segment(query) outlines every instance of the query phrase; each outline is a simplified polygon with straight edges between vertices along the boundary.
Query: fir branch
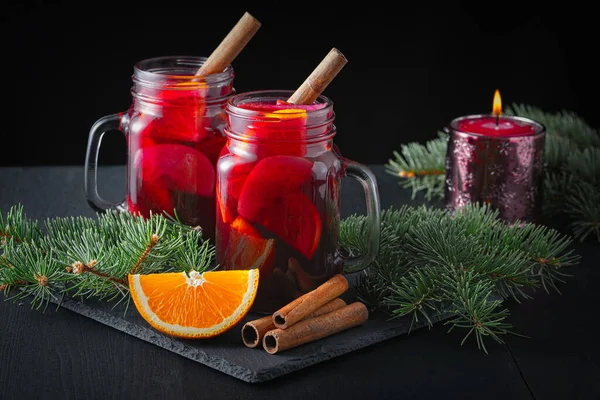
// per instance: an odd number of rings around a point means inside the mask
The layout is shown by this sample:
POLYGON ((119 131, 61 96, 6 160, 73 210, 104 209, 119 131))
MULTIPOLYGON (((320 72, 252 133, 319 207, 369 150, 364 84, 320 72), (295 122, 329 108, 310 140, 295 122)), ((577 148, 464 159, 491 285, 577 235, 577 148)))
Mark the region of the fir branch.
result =
POLYGON ((597 186, 584 182, 579 182, 577 187, 567 192, 566 197, 567 213, 572 219, 571 225, 573 230, 574 236, 578 238, 582 241, 586 239, 589 235, 594 236, 599 243, 600 241, 600 191, 597 186))
POLYGON ((35 241, 28 243, 19 243, 13 238, 5 245, 2 257, 7 261, 8 267, 2 270, 0 276, 1 284, 5 286, 5 291, 9 291, 14 288, 18 288, 22 290, 14 290, 9 298, 16 299, 31 297, 31 307, 38 309, 43 305, 47 306, 51 299, 59 300, 64 281, 68 279, 60 265, 49 255, 40 250, 35 241))
POLYGON ((173 225, 163 217, 159 215, 153 215, 147 219, 136 215, 131 219, 125 218, 124 227, 119 231, 123 234, 119 241, 122 245, 118 246, 115 255, 116 259, 121 261, 122 266, 130 266, 120 271, 123 277, 130 273, 140 273, 145 274, 159 271, 168 263, 175 251, 183 242, 183 230, 174 230, 173 225))
POLYGON ((563 272, 565 268, 575 266, 578 262, 580 257, 571 248, 572 240, 568 237, 554 230, 544 226, 531 224, 527 224, 522 226, 513 226, 506 228, 517 233, 516 239, 513 245, 518 246, 524 251, 529 262, 528 271, 529 275, 540 283, 547 292, 552 288, 560 293, 556 283, 563 283, 569 275, 563 272))
MULTIPOLYGON (((470 205, 451 214, 440 209, 425 206, 383 210, 382 216, 380 252, 361 279, 358 295, 372 307, 387 311, 391 318, 410 317, 413 324, 423 319, 431 326, 441 315, 451 315, 447 323, 454 327, 466 329, 465 339, 474 334, 479 347, 485 351, 484 338, 489 337, 497 340, 511 328, 504 320, 508 314, 499 299, 511 297, 520 300, 531 298, 523 289, 540 286, 557 289, 557 284, 567 276, 562 270, 577 263, 579 258, 570 249, 571 239, 549 228, 530 224, 507 225, 498 219, 498 213, 487 206, 470 205)), ((201 231, 170 221, 161 216, 152 216, 147 219, 125 213, 109 212, 93 218, 56 218, 45 221, 46 234, 38 229, 36 223, 23 217, 22 208, 12 208, 5 232, 12 236, 6 237, 0 249, 0 289, 16 298, 31 297, 33 307, 38 308, 52 300, 58 303, 63 295, 93 297, 105 300, 129 301, 127 275, 132 272, 147 273, 170 270, 205 271, 210 267, 215 248, 202 239, 201 231)), ((367 218, 355 215, 342 221, 340 232, 341 244, 348 254, 358 256, 366 253, 367 218)))
MULTIPOLYGON (((429 221, 418 225, 413 228, 406 242, 406 249, 411 255, 409 263, 414 268, 421 268, 425 266, 434 266, 438 268, 450 268, 470 271, 492 282, 496 287, 497 292, 504 297, 512 296, 518 301, 519 297, 528 298, 520 289, 525 285, 530 286, 534 284, 527 276, 527 261, 520 251, 505 245, 503 236, 507 233, 500 224, 494 225, 479 224, 475 229, 474 221, 483 221, 471 216, 471 208, 466 212, 452 219, 447 218, 440 221, 429 221)), ((474 216, 480 216, 476 210, 474 216)))
POLYGON ((600 147, 600 137, 597 131, 588 124, 580 117, 576 113, 566 110, 555 113, 546 112, 537 107, 523 104, 512 104, 504 111, 509 115, 513 115, 524 116, 539 122, 544 125, 548 133, 553 136, 556 135, 568 139, 577 145, 581 149, 592 147, 600 147))
POLYGON ((7 239, 13 238, 17 243, 38 240, 42 235, 42 233, 38 226, 37 222, 28 220, 23 212, 23 205, 17 205, 12 207, 11 207, 5 217, 1 211, 0 214, 0 248, 7 239))
POLYGON ((0 248, 0 288, 7 292, 14 293, 13 298, 31 297, 33 305, 47 304, 50 299, 57 301, 65 294, 72 296, 93 297, 107 301, 129 299, 127 275, 131 273, 149 273, 168 270, 204 270, 211 264, 214 250, 202 237, 201 232, 158 215, 145 218, 115 211, 109 211, 94 218, 80 217, 58 217, 46 220, 44 224, 45 232, 39 229, 36 221, 31 221, 24 216, 23 209, 20 205, 11 208, 6 217, 0 210, 0 221, 3 227, 4 239, 0 248))
POLYGON ((468 330, 461 343, 463 345, 471 334, 475 334, 477 346, 487 353, 484 341, 485 337, 490 337, 500 343, 504 343, 500 336, 509 333, 511 325, 504 322, 509 314, 508 310, 501 308, 501 301, 492 299, 494 285, 489 281, 482 280, 472 271, 467 271, 460 269, 448 269, 447 273, 443 275, 444 284, 442 290, 445 296, 451 303, 449 310, 456 315, 444 323, 451 325, 450 330, 457 328, 463 328, 468 330))
POLYGON ((565 206, 567 199, 569 190, 573 187, 574 181, 573 176, 565 171, 547 171, 544 178, 544 190, 543 213, 547 218, 565 213, 565 206))
POLYGON ((138 273, 141 265, 145 261, 152 250, 158 243, 160 239, 159 235, 153 232, 150 236, 142 253, 137 259, 135 263, 131 269, 129 273, 134 274, 138 273))
POLYGON ((546 132, 546 139, 544 147, 544 160, 546 172, 560 172, 563 167, 565 162, 571 155, 579 153, 579 148, 575 142, 570 139, 551 132, 546 132))
POLYGON ((392 285, 389 289, 389 294, 383 299, 390 310, 391 315, 395 318, 412 315, 412 321, 409 330, 409 334, 415 323, 419 322, 419 317, 424 318, 429 326, 433 325, 433 316, 441 313, 438 304, 441 300, 439 291, 440 287, 439 278, 433 268, 422 268, 424 269, 410 271, 404 276, 399 277, 397 280, 390 281, 392 285))
POLYGON ((596 240, 600 242, 600 147, 596 148, 587 148, 582 151, 569 155, 565 162, 565 176, 570 180, 570 184, 563 186, 565 213, 571 217, 571 224, 574 235, 582 241, 586 239, 589 235, 595 236, 596 240))
POLYGON ((600 147, 598 148, 587 148, 580 152, 570 154, 566 159, 566 168, 569 173, 590 184, 600 184, 600 147))
POLYGON ((402 146, 400 153, 393 151, 394 159, 390 159, 386 167, 387 172, 400 178, 402 178, 401 183, 403 187, 412 189, 412 197, 414 198, 419 191, 425 190, 425 196, 427 200, 431 200, 436 197, 442 197, 445 177, 445 159, 448 136, 444 133, 438 132, 439 138, 428 142, 424 145, 414 142, 402 146))
MULTIPOLYGON (((183 244, 176 249, 172 262, 174 269, 187 272, 194 271, 201 273, 208 270, 215 255, 215 248, 207 241, 202 240, 202 230, 191 230, 185 237, 183 244)), ((216 264, 214 268, 219 268, 216 264)))
MULTIPOLYGON (((557 289, 557 284, 567 276, 562 270, 578 263, 579 258, 570 248, 572 241, 569 237, 549 228, 532 224, 507 225, 498 218, 498 213, 487 206, 469 205, 451 214, 440 209, 426 206, 384 210, 382 214, 382 238, 379 254, 359 280, 358 296, 373 309, 379 308, 389 313, 391 318, 410 316, 413 324, 423 318, 430 326, 438 315, 451 315, 449 322, 453 327, 468 329, 465 338, 474 333, 479 347, 485 350, 483 339, 490 336, 496 340, 509 331, 510 325, 504 321, 508 314, 502 307, 502 299, 511 298, 520 301, 533 298, 525 291, 540 286, 557 289)), ((365 253, 366 217, 354 215, 342 221, 339 238, 343 248, 349 254, 360 255, 365 253)))

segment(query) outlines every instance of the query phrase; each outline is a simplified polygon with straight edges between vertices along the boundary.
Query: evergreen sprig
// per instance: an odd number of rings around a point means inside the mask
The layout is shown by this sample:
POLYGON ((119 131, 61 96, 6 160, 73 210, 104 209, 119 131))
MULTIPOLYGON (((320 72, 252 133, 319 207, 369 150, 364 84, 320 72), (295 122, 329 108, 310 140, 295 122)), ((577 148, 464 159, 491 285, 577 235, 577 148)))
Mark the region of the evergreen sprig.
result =
MULTIPOLYGON (((577 263, 579 257, 570 249, 571 239, 547 227, 530 224, 507 225, 498 219, 498 214, 485 206, 471 205, 451 215, 435 207, 404 207, 384 210, 382 216, 380 251, 360 283, 359 294, 362 300, 371 306, 383 309, 393 318, 408 316, 415 322, 423 319, 431 326, 442 315, 448 316, 447 325, 468 330, 465 339, 474 334, 479 347, 485 350, 484 339, 490 337, 499 341, 511 328, 505 320, 509 312, 502 305, 502 299, 513 298, 519 301, 532 298, 526 289, 540 286, 547 290, 558 290, 557 283, 568 275, 563 270, 577 263)), ((52 302, 59 303, 63 296, 93 297, 106 301, 129 302, 127 275, 133 273, 151 273, 159 271, 205 271, 213 265, 214 247, 202 239, 202 232, 157 215, 146 219, 126 213, 111 211, 92 218, 84 217, 54 218, 44 221, 42 228, 26 217, 20 205, 10 209, 6 216, 0 211, 2 241, 0 245, 0 289, 13 299, 30 298, 32 307, 39 308, 52 302)), ((341 244, 350 255, 361 255, 367 251, 368 220, 364 216, 354 215, 342 220, 340 231, 341 244)))
MULTIPOLYGON (((423 206, 384 210, 382 217, 382 240, 379 255, 362 276, 359 291, 362 300, 373 307, 385 310, 393 318, 410 315, 415 323, 423 318, 430 326, 441 314, 451 317, 446 323, 454 327, 467 329, 467 337, 474 333, 478 346, 485 350, 484 338, 489 337, 501 342, 501 336, 509 332, 510 326, 505 320, 509 312, 503 306, 503 300, 510 298, 520 301, 531 298, 530 290, 541 286, 547 291, 558 290, 557 283, 567 276, 564 269, 576 264, 579 258, 570 247, 572 242, 569 237, 545 226, 526 224, 507 225, 498 218, 498 213, 487 206, 471 205, 452 215, 438 208, 423 206)), ((345 250, 354 255, 364 254, 366 216, 353 215, 342 222, 340 241, 345 250)))
POLYGON ((389 160, 386 166, 386 171, 391 174, 397 176, 402 179, 401 183, 403 187, 412 189, 413 197, 420 191, 424 191, 425 197, 428 201, 434 198, 440 198, 444 195, 445 172, 445 158, 448 136, 442 132, 438 132, 438 138, 427 142, 423 145, 415 142, 408 143, 402 146, 400 153, 396 151, 393 152, 394 158, 389 160))
MULTIPOLYGON (((568 218, 574 237, 582 241, 589 237, 594 237, 600 242, 600 135, 581 118, 573 112, 565 111, 550 113, 529 105, 514 104, 506 110, 506 114, 525 116, 542 123, 546 128, 544 194, 543 210, 546 218, 561 216, 568 218)), ((427 200, 440 199, 444 196, 445 175, 445 163, 448 135, 438 131, 438 137, 423 144, 414 142, 401 145, 400 151, 394 151, 393 156, 386 165, 387 172, 398 177, 401 185, 412 189, 413 198, 421 191, 427 200)))
POLYGON ((206 271, 211 264, 215 248, 203 239, 200 231, 169 220, 159 215, 153 215, 147 219, 127 213, 110 211, 93 217, 58 217, 46 220, 40 229, 38 222, 26 218, 22 206, 18 205, 11 208, 6 216, 0 211, 0 288, 16 299, 30 297, 33 307, 38 308, 52 300, 59 302, 62 295, 92 297, 107 301, 129 301, 127 274, 146 274, 161 271, 206 271))

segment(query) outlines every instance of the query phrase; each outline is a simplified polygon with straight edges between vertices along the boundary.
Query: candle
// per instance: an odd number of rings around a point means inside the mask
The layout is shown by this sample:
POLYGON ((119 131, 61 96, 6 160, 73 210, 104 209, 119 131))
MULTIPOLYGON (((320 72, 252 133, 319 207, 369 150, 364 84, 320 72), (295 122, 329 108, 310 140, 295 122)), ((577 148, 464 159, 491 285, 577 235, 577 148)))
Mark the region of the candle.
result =
POLYGON ((540 124, 523 118, 511 117, 502 116, 502 106, 500 94, 498 90, 495 91, 492 110, 492 115, 478 115, 461 118, 456 120, 456 129, 462 132, 489 136, 506 137, 532 135, 538 133, 542 128, 540 124))
POLYGON ((471 117, 458 121, 457 126, 457 130, 467 133, 479 134, 489 136, 506 137, 532 135, 538 132, 536 125, 513 118, 503 117, 498 117, 498 125, 496 125, 496 118, 492 116, 488 116, 482 115, 475 118, 471 117))
POLYGON ((447 211, 452 211, 470 203, 487 204, 498 211, 501 218, 511 223, 518 221, 539 222, 541 215, 543 158, 544 153, 545 129, 543 125, 530 119, 516 116, 503 116, 500 93, 496 90, 491 114, 481 114, 464 116, 452 120, 446 130, 449 135, 449 139, 446 162, 445 203, 447 211))

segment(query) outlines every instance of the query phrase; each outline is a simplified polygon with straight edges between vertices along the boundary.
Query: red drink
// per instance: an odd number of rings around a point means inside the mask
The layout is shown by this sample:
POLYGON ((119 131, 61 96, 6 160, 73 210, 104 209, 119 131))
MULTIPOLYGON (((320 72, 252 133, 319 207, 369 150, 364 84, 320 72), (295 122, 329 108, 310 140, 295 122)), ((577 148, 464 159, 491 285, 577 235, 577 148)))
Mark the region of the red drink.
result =
MULTIPOLYGON (((133 100, 129 111, 118 116, 118 127, 126 134, 128 142, 127 195, 126 202, 118 208, 147 217, 152 213, 176 217, 184 224, 201 227, 205 237, 214 240, 215 222, 215 197, 216 163, 226 140, 223 131, 226 125, 225 104, 234 92, 232 84, 234 75, 231 67, 227 67, 224 72, 199 78, 193 76, 206 59, 181 57, 163 57, 141 61, 134 67, 132 94, 133 100)), ((115 116, 109 116, 99 121, 91 131, 90 143, 102 126, 109 128, 115 116)), ((95 187, 88 191, 90 203, 97 209, 108 208, 104 201, 94 196, 95 187)))
POLYGON ((349 165, 357 168, 355 163, 341 159, 333 149, 333 137, 335 133, 333 106, 329 99, 321 97, 317 103, 306 106, 283 104, 289 94, 285 92, 253 92, 232 97, 228 105, 227 145, 217 163, 217 211, 216 254, 217 262, 223 269, 260 269, 259 291, 252 309, 261 312, 272 312, 299 296, 315 288, 335 274, 343 272, 344 259, 338 250, 340 211, 340 181, 349 165))

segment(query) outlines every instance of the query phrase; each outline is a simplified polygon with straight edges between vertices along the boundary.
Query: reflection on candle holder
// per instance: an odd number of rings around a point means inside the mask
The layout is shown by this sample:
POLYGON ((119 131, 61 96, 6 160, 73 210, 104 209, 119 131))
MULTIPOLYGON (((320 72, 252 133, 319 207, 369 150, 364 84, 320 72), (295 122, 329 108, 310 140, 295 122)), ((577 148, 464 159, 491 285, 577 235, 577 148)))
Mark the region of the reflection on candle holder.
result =
POLYGON ((528 222, 539 222, 541 217, 545 132, 544 125, 530 119, 512 116, 491 115, 474 115, 453 119, 446 129, 449 137, 446 159, 445 205, 449 212, 471 203, 488 204, 494 209, 498 210, 500 218, 510 223, 517 221, 528 222))

